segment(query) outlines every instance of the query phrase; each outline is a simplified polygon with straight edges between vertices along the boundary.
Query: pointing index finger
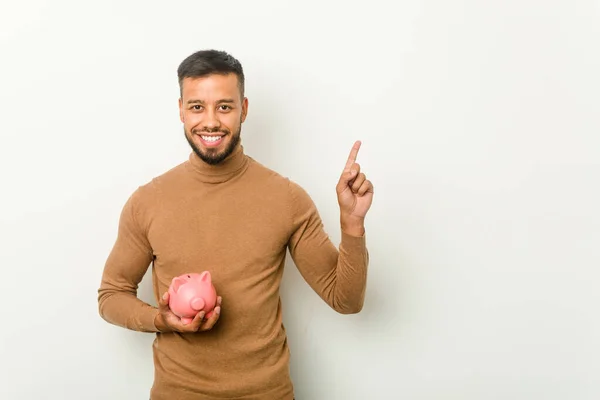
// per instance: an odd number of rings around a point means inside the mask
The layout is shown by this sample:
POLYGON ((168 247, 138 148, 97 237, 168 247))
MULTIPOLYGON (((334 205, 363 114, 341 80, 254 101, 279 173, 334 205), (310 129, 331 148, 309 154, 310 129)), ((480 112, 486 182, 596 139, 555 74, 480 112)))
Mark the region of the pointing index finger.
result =
POLYGON ((349 171, 354 163, 355 163, 357 156, 359 150, 361 145, 361 141, 356 141, 353 146, 352 148, 345 167, 345 171, 349 171))

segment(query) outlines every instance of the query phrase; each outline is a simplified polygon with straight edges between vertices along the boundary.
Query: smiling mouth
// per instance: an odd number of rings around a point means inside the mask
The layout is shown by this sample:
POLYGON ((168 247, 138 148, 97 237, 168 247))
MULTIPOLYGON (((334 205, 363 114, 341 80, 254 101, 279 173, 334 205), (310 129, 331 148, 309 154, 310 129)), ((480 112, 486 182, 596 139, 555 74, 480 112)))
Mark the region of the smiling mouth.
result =
POLYGON ((219 140, 223 137, 221 136, 210 136, 200 135, 201 138, 205 141, 210 142, 214 142, 219 140))
POLYGON ((197 135, 201 140, 202 144, 208 147, 212 147, 216 146, 221 143, 223 138, 226 135, 207 135, 197 134, 197 135))

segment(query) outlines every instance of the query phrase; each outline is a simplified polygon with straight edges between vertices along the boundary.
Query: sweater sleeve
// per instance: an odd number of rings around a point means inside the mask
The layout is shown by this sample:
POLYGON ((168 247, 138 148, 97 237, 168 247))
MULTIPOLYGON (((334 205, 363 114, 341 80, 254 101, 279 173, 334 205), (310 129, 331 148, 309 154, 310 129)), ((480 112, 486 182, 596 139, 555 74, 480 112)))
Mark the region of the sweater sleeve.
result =
POLYGON ((339 249, 335 247, 324 229, 322 221, 314 203, 306 191, 296 184, 290 181, 292 220, 292 232, 288 244, 291 256, 300 273, 313 290, 331 307, 336 311, 343 314, 357 313, 361 311, 364 301, 369 258, 365 236, 353 236, 342 231, 339 249))
POLYGON ((147 270, 153 258, 153 252, 144 230, 138 222, 137 213, 139 189, 128 199, 121 212, 116 240, 105 264, 98 295, 98 304, 100 316, 109 323, 132 330, 144 332, 159 332, 154 323, 154 318, 158 313, 158 309, 144 302, 137 297, 137 289, 147 270))

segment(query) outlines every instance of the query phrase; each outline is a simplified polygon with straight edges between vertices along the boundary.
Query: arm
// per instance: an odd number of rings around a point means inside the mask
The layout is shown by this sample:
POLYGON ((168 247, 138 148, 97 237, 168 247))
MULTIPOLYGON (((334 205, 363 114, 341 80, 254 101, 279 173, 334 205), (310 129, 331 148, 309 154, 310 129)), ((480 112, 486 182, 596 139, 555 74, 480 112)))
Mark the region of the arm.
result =
POLYGON ((351 225, 349 230, 342 229, 339 250, 335 247, 324 230, 322 222, 314 203, 307 193, 299 186, 294 183, 290 182, 293 232, 288 243, 291 256, 300 273, 313 290, 332 308, 339 313, 346 314, 358 313, 362 308, 365 294, 368 262, 368 252, 366 246, 365 235, 356 235, 356 226, 351 225))
POLYGON ((154 322, 155 318, 158 314, 158 309, 140 300, 137 296, 137 289, 153 258, 152 249, 143 229, 138 222, 136 209, 139 192, 135 192, 128 200, 123 208, 120 216, 117 239, 106 261, 98 294, 99 313, 103 319, 112 324, 132 330, 144 332, 158 332, 154 322))
POLYGON ((355 161, 361 144, 358 140, 354 145, 336 188, 340 213, 341 241, 339 250, 335 248, 324 231, 322 222, 314 204, 306 192, 297 185, 290 183, 292 204, 293 231, 289 243, 291 255, 303 277, 328 305, 340 313, 358 313, 363 307, 366 286, 367 270, 369 259, 365 238, 364 219, 372 203, 373 193, 373 185, 360 170, 360 166, 355 161))

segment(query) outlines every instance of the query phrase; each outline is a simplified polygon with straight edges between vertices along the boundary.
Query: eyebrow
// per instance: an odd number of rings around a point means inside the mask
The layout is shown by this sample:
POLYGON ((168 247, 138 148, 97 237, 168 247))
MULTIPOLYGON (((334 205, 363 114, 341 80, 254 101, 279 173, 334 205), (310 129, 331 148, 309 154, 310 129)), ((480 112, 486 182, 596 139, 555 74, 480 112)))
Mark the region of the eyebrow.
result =
MULTIPOLYGON (((190 105, 191 104, 199 104, 203 105, 206 103, 202 100, 199 100, 196 99, 192 100, 188 100, 186 104, 190 105)), ((234 99, 222 99, 217 101, 217 104, 228 103, 233 103, 235 102, 234 99)))

